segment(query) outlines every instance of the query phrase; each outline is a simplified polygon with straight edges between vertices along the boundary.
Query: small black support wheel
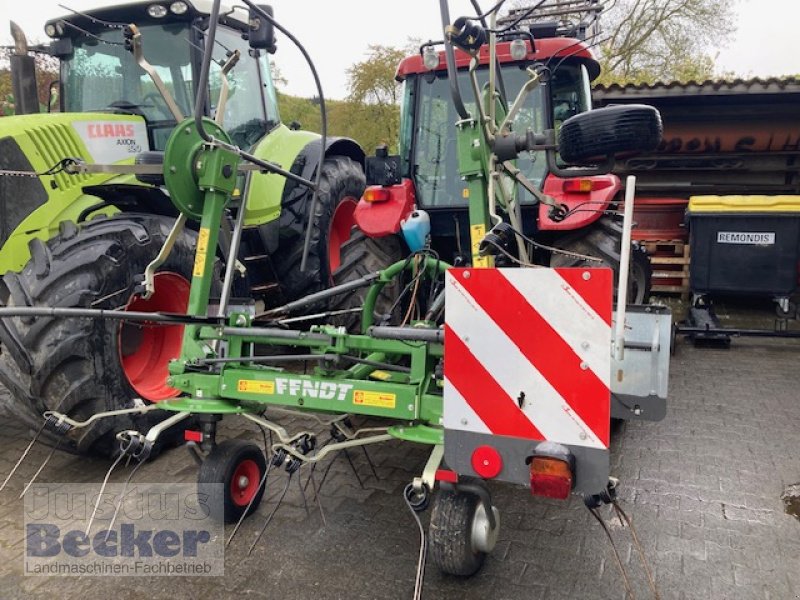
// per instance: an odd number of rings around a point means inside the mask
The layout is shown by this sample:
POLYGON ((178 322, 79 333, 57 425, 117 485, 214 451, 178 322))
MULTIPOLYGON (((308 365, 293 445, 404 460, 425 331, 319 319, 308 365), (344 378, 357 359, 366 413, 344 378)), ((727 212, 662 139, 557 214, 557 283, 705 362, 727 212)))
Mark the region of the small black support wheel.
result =
POLYGON ((499 514, 496 508, 492 508, 495 518, 496 526, 492 529, 488 522, 486 509, 476 494, 452 491, 441 489, 434 497, 429 530, 429 552, 434 563, 443 573, 465 577, 475 574, 482 566, 486 556, 494 548, 499 530, 499 514))
POLYGON ((203 491, 207 484, 222 484, 222 511, 225 523, 237 523, 246 510, 249 516, 258 508, 265 490, 260 484, 266 470, 266 462, 262 449, 254 443, 236 439, 224 441, 217 445, 201 464, 198 474, 198 491, 203 491))

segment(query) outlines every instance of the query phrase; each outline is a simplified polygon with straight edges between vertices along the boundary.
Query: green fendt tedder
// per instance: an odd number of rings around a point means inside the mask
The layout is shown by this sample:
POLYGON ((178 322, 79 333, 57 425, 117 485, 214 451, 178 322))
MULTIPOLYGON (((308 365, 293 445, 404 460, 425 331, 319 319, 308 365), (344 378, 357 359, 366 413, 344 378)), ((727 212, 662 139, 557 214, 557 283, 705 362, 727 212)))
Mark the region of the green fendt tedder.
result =
MULTIPOLYGON (((208 0, 181 1, 165 3, 139 2, 74 14, 48 22, 45 29, 52 42, 38 49, 60 58, 60 80, 56 86, 61 112, 19 115, 25 111, 38 112, 33 65, 22 31, 15 27, 17 54, 12 57, 18 116, 0 119, 0 275, 0 304, 11 306, 50 306, 184 312, 188 304, 197 226, 191 218, 186 224, 157 176, 105 169, 76 172, 60 161, 66 158, 105 164, 160 163, 175 125, 192 111, 212 4, 208 0), (168 237, 173 251, 153 263, 168 237), (128 23, 136 23, 135 35, 124 35, 128 23)), ((339 263, 339 248, 349 235, 354 205, 364 189, 363 152, 351 139, 327 139, 324 157, 320 157, 320 135, 291 130, 280 122, 268 58, 276 43, 266 20, 251 21, 246 8, 224 8, 212 50, 207 97, 202 113, 226 129, 233 144, 308 180, 319 176, 320 192, 313 208, 310 190, 280 175, 255 172, 233 178, 232 199, 224 211, 219 239, 215 238, 209 252, 223 269, 229 257, 236 262, 234 294, 272 307, 325 288, 339 263), (242 224, 240 250, 229 253, 234 222, 242 224)), ((178 390, 166 384, 168 362, 180 354, 181 327, 150 329, 128 324, 82 321, 26 321, 0 324, 0 380, 13 394, 9 409, 32 424, 48 408, 86 417, 96 411, 132 407, 136 398, 155 403, 178 395, 178 390)), ((103 453, 112 449, 112 428, 122 422, 99 422, 71 441, 74 451, 103 453)), ((127 425, 140 427, 146 420, 132 418, 127 425)), ((211 288, 218 294, 221 281, 217 278, 211 288)), ((201 208, 186 207, 197 218, 201 208)))
MULTIPOLYGON (((432 560, 443 572, 464 576, 475 574, 497 541, 500 519, 484 481, 512 482, 539 496, 564 499, 581 493, 590 509, 614 500, 616 483, 610 474, 611 393, 631 408, 624 417, 659 419, 664 415, 670 339, 670 314, 664 307, 626 307, 634 183, 628 184, 615 314, 612 269, 607 267, 549 268, 529 264, 497 269, 496 262, 519 232, 494 209, 499 198, 512 198, 520 179, 506 180, 519 153, 537 153, 553 162, 557 151, 574 166, 565 176, 594 176, 609 168, 615 154, 657 145, 662 129, 658 112, 647 106, 614 107, 574 115, 555 129, 515 131, 508 126, 530 92, 548 78, 547 64, 534 64, 523 87, 498 95, 493 76, 481 87, 477 73, 481 47, 486 40, 493 63, 497 47, 495 34, 476 18, 449 19, 446 0, 440 2, 446 43, 470 56, 467 73, 472 91, 471 109, 455 124, 459 169, 468 186, 470 229, 481 230, 471 265, 451 269, 426 242, 424 228, 406 238, 423 240, 421 246, 386 268, 260 313, 231 294, 236 261, 227 257, 221 289, 216 248, 242 173, 267 172, 288 177, 299 186, 322 193, 322 185, 280 169, 236 145, 233 135, 207 116, 206 99, 220 3, 213 1, 193 116, 180 122, 168 136, 161 165, 152 156, 132 170, 163 184, 178 218, 197 223, 189 270, 191 281, 185 313, 166 305, 149 314, 138 310, 137 300, 117 310, 91 304, 0 307, 6 332, 65 327, 74 321, 118 335, 112 323, 138 329, 143 338, 168 325, 185 325, 163 384, 179 394, 158 403, 102 412, 55 406, 44 412, 38 431, 75 440, 101 422, 116 432, 118 456, 105 477, 126 457, 141 465, 163 434, 191 421, 197 424, 184 432, 200 463, 198 483, 222 489, 222 515, 227 522, 241 522, 262 501, 271 468, 289 473, 273 514, 293 479, 307 472, 312 485, 313 466, 342 450, 396 439, 429 445, 432 451, 422 473, 404 489, 408 507, 418 512, 433 504, 429 539, 432 560), (339 324, 316 324, 307 329, 287 329, 288 315, 306 312, 328 299, 366 289, 359 334, 339 324), (217 443, 217 423, 236 415, 271 432, 271 446, 234 438, 217 443), (325 413, 316 419, 331 429, 331 439, 321 445, 313 431, 290 432, 276 420, 286 411, 325 413), (158 415, 164 419, 152 427, 131 428, 118 419, 158 415), (288 357, 314 363, 311 373, 294 373, 281 365, 288 357), (402 290, 386 307, 386 285, 402 290)), ((237 217, 227 252, 236 257, 247 224, 237 217)), ((72 161, 68 168, 80 174, 103 168, 117 173, 125 168, 72 161)), ((249 22, 266 21, 278 27, 269 13, 244 0, 251 12, 249 22)), ((53 272, 52 251, 29 268, 35 272, 53 272)), ((424 534, 414 598, 420 597, 426 547, 424 534)), ((167 239, 159 256, 166 261, 181 254, 167 239)), ((137 27, 125 29, 123 38, 136 49, 137 27)), ((66 245, 82 233, 66 231, 66 245)), ((167 103, 174 102, 168 90, 159 89, 167 103)))

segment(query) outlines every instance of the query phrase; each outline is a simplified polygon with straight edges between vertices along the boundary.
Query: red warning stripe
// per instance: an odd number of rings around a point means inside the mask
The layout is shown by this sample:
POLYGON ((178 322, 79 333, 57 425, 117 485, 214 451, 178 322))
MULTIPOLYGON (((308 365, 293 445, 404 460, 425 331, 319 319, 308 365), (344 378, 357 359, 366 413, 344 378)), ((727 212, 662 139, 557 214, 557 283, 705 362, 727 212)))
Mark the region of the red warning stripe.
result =
POLYGON ((445 376, 493 434, 539 440, 546 439, 521 410, 514 399, 510 397, 478 360, 473 355, 465 344, 452 329, 445 325, 446 352, 445 357, 445 376))
MULTIPOLYGON (((597 314, 607 325, 611 326, 612 302, 612 298, 607 292, 607 287, 603 285, 586 285, 587 283, 583 278, 584 269, 572 268, 568 269, 556 269, 556 271, 573 289, 597 314)), ((601 278, 602 282, 613 278, 611 269, 591 269, 592 278, 601 278)))
MULTIPOLYGON (((478 276, 458 281, 483 310, 518 348, 525 357, 576 413, 604 445, 609 445, 610 408, 609 403, 601 400, 609 396, 609 389, 589 368, 581 369, 582 360, 538 311, 534 309, 511 283, 497 271, 485 270, 473 270, 478 276), (491 284, 484 279, 491 276, 491 284)), ((451 338, 447 338, 447 352, 450 352, 451 338)))

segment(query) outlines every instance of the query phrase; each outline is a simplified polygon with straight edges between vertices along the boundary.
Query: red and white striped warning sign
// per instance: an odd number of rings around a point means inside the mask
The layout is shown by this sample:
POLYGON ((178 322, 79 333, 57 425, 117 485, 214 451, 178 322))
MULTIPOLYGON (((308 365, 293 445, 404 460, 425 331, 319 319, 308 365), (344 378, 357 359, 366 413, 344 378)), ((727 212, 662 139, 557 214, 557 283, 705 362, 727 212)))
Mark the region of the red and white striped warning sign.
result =
POLYGON ((446 285, 444 428, 607 449, 609 442, 610 410, 612 271, 604 268, 478 269, 448 269, 446 285))

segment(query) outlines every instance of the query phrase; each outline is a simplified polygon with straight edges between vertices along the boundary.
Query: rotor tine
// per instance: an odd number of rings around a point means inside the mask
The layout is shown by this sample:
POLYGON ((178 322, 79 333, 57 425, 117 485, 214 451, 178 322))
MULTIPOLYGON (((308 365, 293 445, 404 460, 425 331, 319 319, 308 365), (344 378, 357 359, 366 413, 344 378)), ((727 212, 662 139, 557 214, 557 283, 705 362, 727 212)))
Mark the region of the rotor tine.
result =
POLYGON ((317 462, 313 462, 311 466, 309 474, 309 478, 306 481, 303 488, 304 490, 305 491, 310 483, 311 476, 313 476, 313 474, 316 468, 317 464, 317 462))
POLYGON ((3 482, 0 486, 0 492, 3 490, 11 478, 20 466, 40 436, 46 426, 47 420, 45 420, 16 463, 3 482))
POLYGON ((272 465, 272 460, 269 460, 264 474, 255 493, 252 497, 245 510, 240 517, 226 543, 225 547, 229 546, 244 520, 249 513, 252 504, 259 492, 266 484, 272 465))
POLYGON ((363 483, 358 473, 350 455, 347 449, 345 447, 342 451, 344 454, 361 488, 364 489, 363 483))
POLYGON ((104 492, 106 486, 113 471, 121 461, 126 454, 122 449, 119 455, 111 465, 106 474, 104 479, 88 524, 84 534, 88 536, 104 492))
POLYGON ((298 480, 298 485, 304 505, 304 507, 307 517, 310 517, 310 513, 304 488, 302 482, 301 478, 298 474, 297 482, 298 480))
POLYGON ((361 448, 367 461, 376 480, 380 480, 380 479, 377 473, 376 468, 367 450, 366 446, 361 446, 361 448))
POLYGON ((336 456, 340 453, 338 451, 337 454, 328 464, 325 470, 321 481, 317 487, 315 494, 321 493, 322 488, 331 469, 335 461, 336 456))
POLYGON ((316 464, 315 462, 313 466, 309 476, 309 480, 311 483, 314 494, 315 500, 319 509, 320 514, 324 527, 327 527, 327 523, 323 509, 323 508, 314 477, 314 473, 313 468, 316 464))
MULTIPOLYGON (((111 520, 106 531, 105 541, 107 542, 112 528, 118 515, 118 513, 123 503, 127 488, 132 479, 139 468, 145 461, 140 459, 135 466, 134 466, 125 482, 111 520)), ((130 456, 128 461, 130 463, 130 456)))
POLYGON ((57 442, 48 455, 34 474, 28 482, 19 496, 18 499, 22 499, 28 490, 32 485, 36 479, 43 470, 60 446, 63 438, 60 437, 57 442))
POLYGON ((290 473, 285 486, 275 506, 266 520, 256 538, 250 547, 248 552, 248 556, 252 554, 252 552, 268 526, 281 504, 290 486, 293 473, 290 473))

